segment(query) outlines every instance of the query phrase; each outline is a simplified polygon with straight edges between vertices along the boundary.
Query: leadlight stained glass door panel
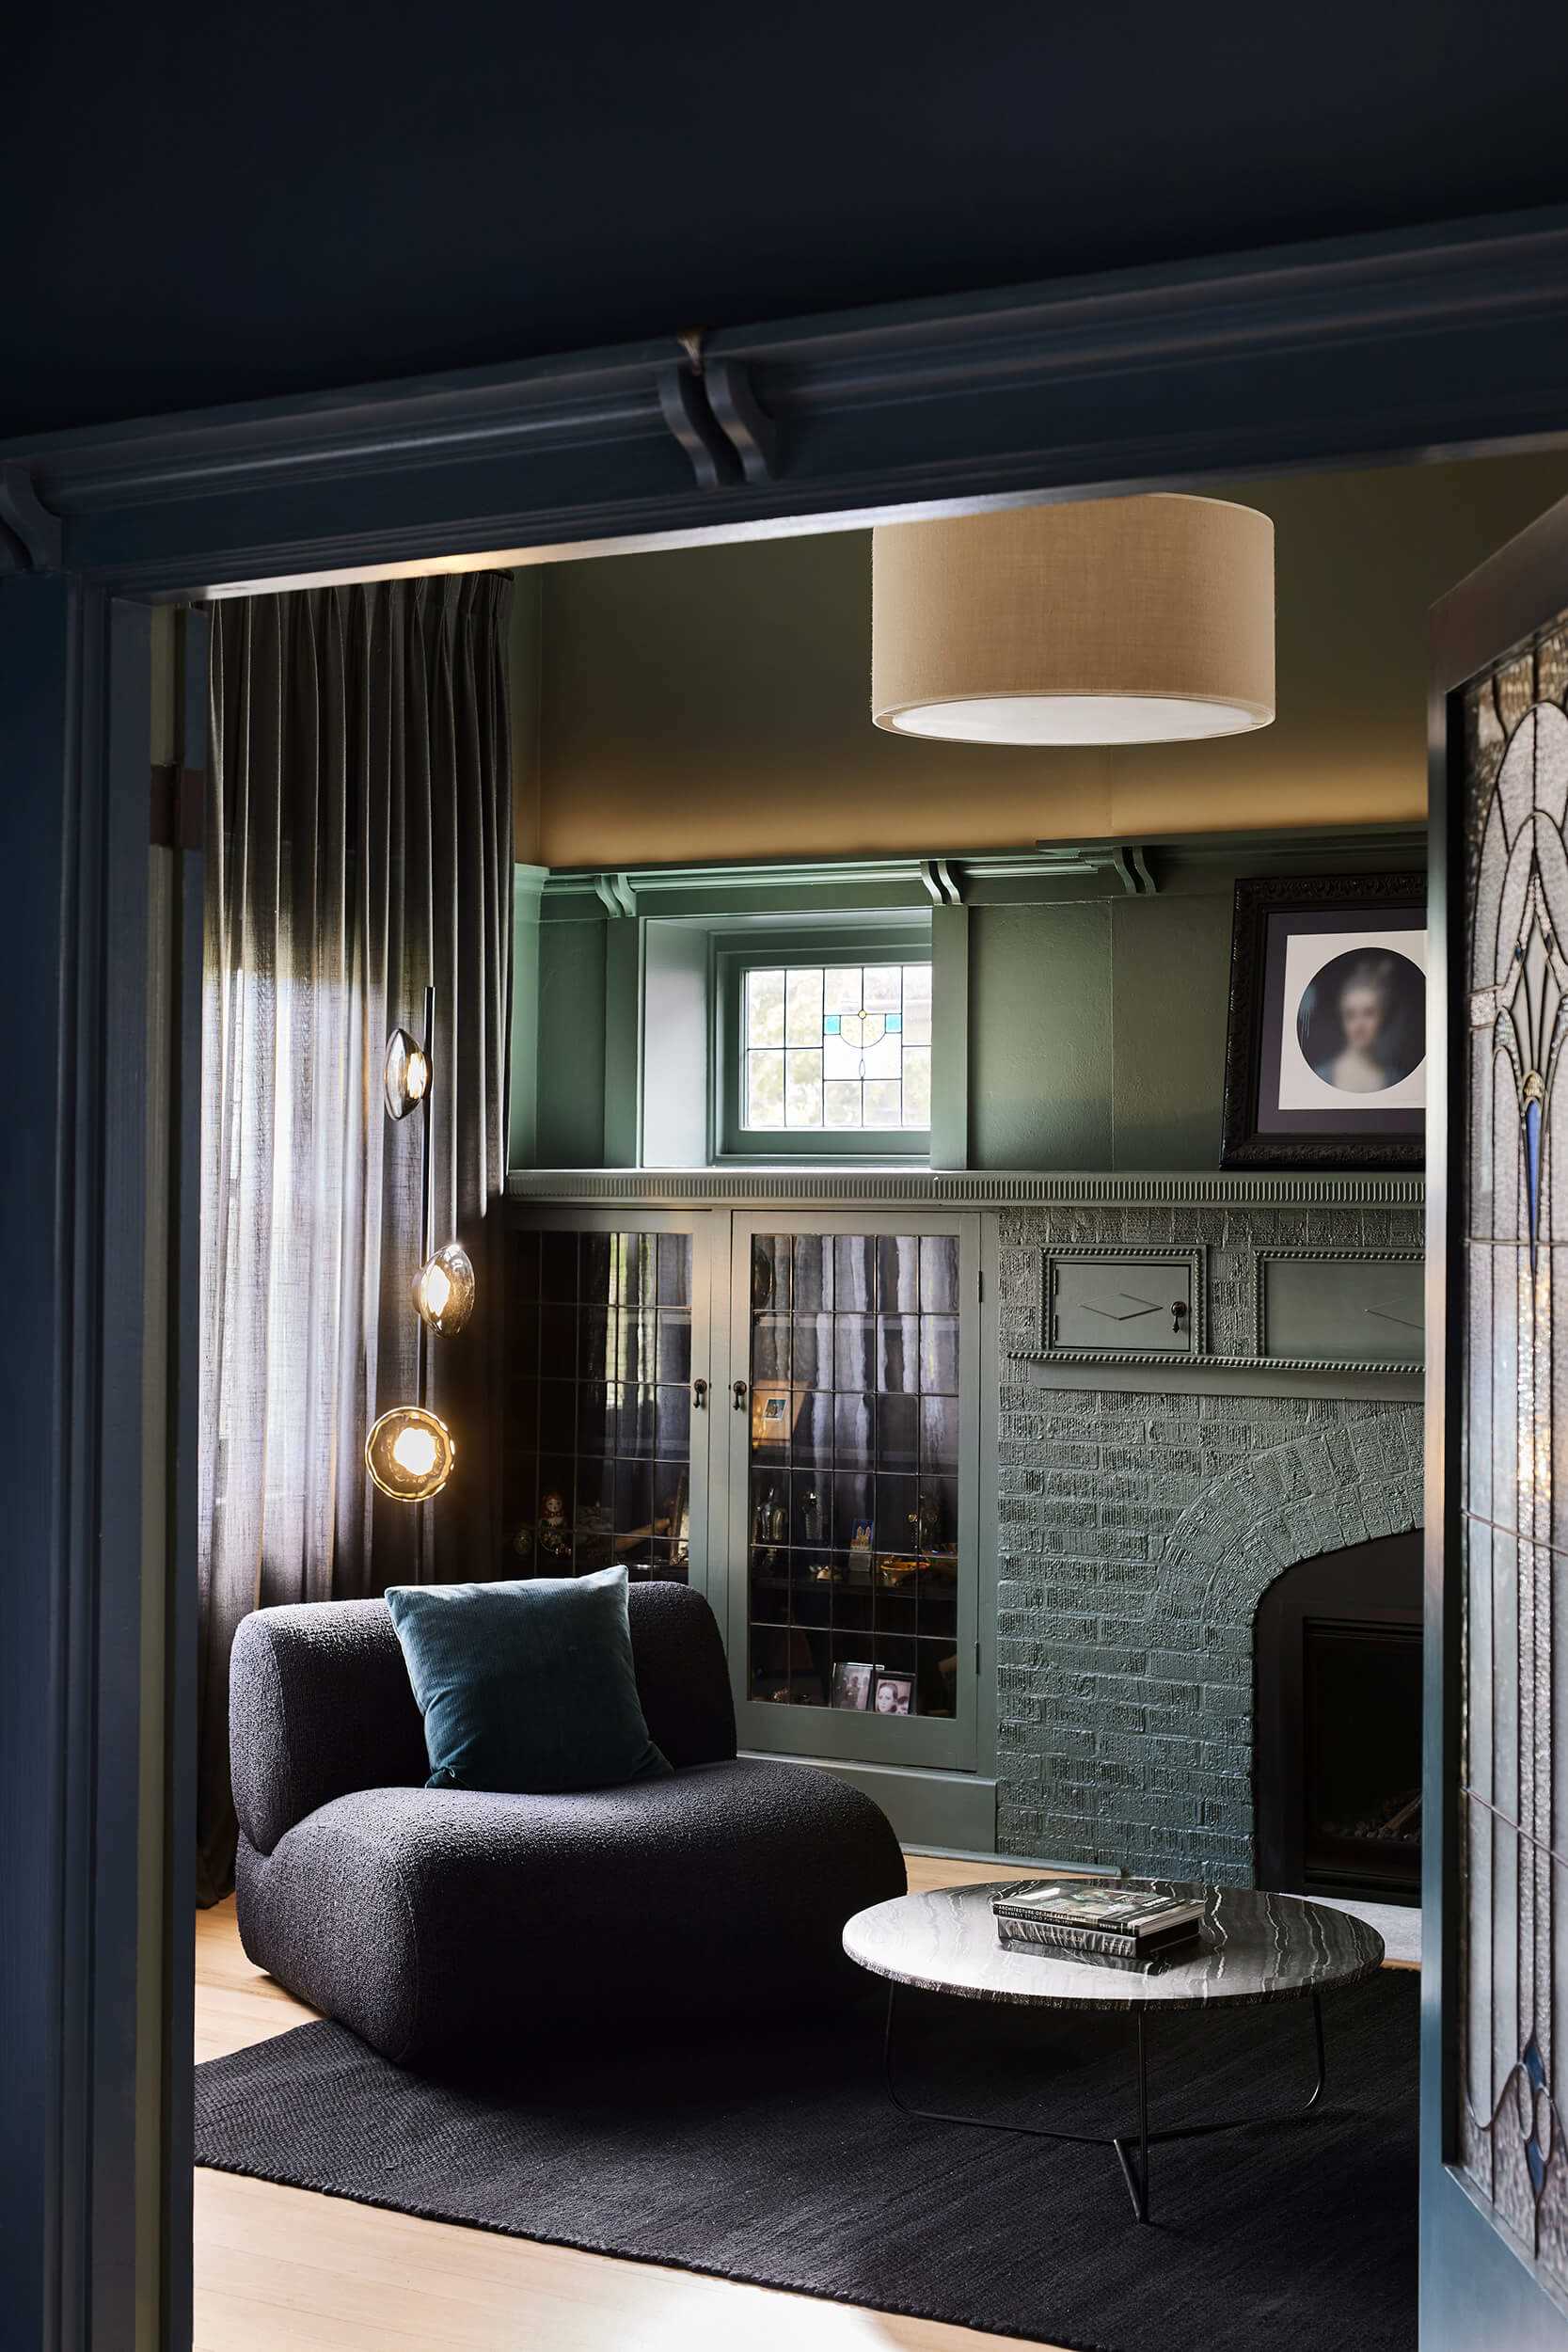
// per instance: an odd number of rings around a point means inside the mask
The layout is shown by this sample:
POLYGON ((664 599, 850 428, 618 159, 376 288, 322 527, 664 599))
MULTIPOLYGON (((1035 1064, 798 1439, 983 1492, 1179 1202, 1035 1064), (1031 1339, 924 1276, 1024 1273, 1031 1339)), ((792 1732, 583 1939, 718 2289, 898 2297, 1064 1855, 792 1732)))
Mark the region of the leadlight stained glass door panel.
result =
POLYGON ((730 1430, 731 1659, 744 1745, 799 1754, 964 1768, 974 1764, 977 1220, 908 1216, 885 1224, 851 1214, 798 1223, 736 1220, 730 1285, 732 1389, 722 1406, 730 1430))
POLYGON ((1427 1738, 1433 1836, 1425 1872, 1422 2344, 1449 2352, 1568 2344, 1568 1069, 1562 1050, 1568 1021, 1568 505, 1470 579, 1436 611, 1433 930, 1443 948, 1434 975, 1433 1063, 1445 1066, 1433 1114, 1436 1351, 1429 1380, 1429 1652, 1442 1671, 1431 1678, 1427 1738))
POLYGON ((506 1396, 502 1451, 503 1575, 567 1575, 622 1564, 632 1579, 705 1582, 709 1333, 706 1220, 649 1212, 573 1210, 514 1215, 508 1233, 506 1396))

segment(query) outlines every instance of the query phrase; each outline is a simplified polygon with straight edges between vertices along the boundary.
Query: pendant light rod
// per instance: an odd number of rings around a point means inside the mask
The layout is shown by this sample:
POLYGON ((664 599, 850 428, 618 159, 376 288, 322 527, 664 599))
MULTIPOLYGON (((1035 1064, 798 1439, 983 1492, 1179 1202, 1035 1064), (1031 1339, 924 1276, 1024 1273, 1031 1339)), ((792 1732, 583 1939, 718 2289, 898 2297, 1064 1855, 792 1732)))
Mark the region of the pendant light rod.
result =
MULTIPOLYGON (((433 1222, 433 1140, 431 1120, 431 1083, 427 1083, 422 1099, 420 1220, 420 1263, 426 1263, 434 1251, 433 1222)), ((420 1408, 428 1408, 429 1330, 422 1316, 419 1318, 417 1398, 420 1408)), ((432 982, 425 987, 423 1045, 427 1067, 434 1077, 434 1034, 436 993, 432 982)))

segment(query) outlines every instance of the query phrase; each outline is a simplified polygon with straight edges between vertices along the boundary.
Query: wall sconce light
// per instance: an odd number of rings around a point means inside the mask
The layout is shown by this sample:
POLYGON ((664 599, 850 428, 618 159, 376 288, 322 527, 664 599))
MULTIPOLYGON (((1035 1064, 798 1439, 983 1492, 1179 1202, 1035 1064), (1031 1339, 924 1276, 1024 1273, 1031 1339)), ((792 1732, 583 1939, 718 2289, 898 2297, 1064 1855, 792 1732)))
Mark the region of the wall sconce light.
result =
MULTIPOLYGON (((384 1074, 385 1101, 389 1117, 396 1122, 428 1099, 431 1077, 430 1039, 422 1046, 405 1028, 395 1028, 388 1044, 384 1074)), ((433 991, 427 991, 427 1009, 433 997, 433 991)))
POLYGON ((437 1416, 421 1406, 397 1406, 383 1414, 371 1429, 364 1456, 370 1475, 380 1491, 396 1500, 418 1502, 431 1499, 442 1489, 451 1474, 456 1449, 450 1431, 437 1416))
POLYGON ((451 1336, 461 1330, 469 1320, 475 1303, 476 1280, 473 1264, 462 1244, 451 1241, 427 1259, 412 1284, 415 1309, 429 1330, 440 1336, 451 1336))

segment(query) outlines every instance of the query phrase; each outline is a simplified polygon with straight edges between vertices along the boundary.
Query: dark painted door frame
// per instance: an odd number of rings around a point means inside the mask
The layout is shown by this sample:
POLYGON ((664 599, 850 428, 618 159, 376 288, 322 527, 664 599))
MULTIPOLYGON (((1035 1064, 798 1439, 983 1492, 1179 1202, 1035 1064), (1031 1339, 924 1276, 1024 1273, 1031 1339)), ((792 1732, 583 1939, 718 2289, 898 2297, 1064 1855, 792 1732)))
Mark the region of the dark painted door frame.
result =
POLYGON ((1460 2169, 1462 1885, 1464 1453, 1451 1435, 1465 1426, 1463 1337, 1466 1303, 1465 1229, 1470 978, 1465 967, 1464 688, 1568 607, 1568 501, 1563 501, 1480 566, 1433 609, 1433 675, 1429 716, 1430 818, 1429 1095, 1427 1319, 1425 1706, 1421 2106, 1421 2295, 1423 2352, 1560 2352, 1568 2343, 1568 2316, 1502 2234, 1460 2169))
MULTIPOLYGON (((16 2340, 45 2352, 119 2351, 134 2340, 127 2231, 134 2151, 135 1873, 128 1865, 141 1720, 134 1627, 141 1580, 140 1492, 148 707, 146 606, 222 584, 532 549, 740 534, 794 518, 858 519, 941 501, 963 507, 1056 493, 1179 486, 1242 470, 1503 451, 1568 437, 1568 211, 1553 211, 712 334, 487 371, 0 445, 0 840, 12 896, 0 949, 9 1073, 4 1135, 12 1341, 1 1371, 10 1488, 0 1607, 0 2297, 16 2340)), ((188 2265, 176 2224, 164 2338, 188 2310, 188 2265)), ((194 1563, 189 1513, 172 1547, 186 1616, 194 1563)), ((189 2164, 177 2115, 165 2153, 171 2196, 189 2164)), ((189 1910, 190 1879, 174 1878, 170 1911, 189 1910)), ((182 1237, 187 1273, 195 1236, 189 1197, 182 1237)), ((179 1340, 194 1355, 194 1295, 179 1340)))

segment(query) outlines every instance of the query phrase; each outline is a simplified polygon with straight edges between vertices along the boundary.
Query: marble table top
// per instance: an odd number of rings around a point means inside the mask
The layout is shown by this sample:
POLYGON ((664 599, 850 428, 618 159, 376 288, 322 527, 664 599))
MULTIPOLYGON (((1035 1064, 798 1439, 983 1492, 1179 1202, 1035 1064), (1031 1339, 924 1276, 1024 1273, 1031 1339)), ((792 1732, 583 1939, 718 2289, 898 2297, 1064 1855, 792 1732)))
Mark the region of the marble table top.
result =
POLYGON ((1257 1891, 1180 1886, 1169 1882, 1129 1882, 1205 1899, 1202 1944, 1142 1972, 1001 1947, 990 1905, 1004 1888, 1040 1882, 1037 1874, 893 1899, 855 1915, 843 1931, 844 1949, 863 1968, 896 1982, 979 2000, 1052 2008, 1196 2010, 1223 2005, 1261 2005, 1356 1983, 1375 1974, 1384 1960, 1384 1943, 1373 1928, 1352 1915, 1295 1897, 1257 1891))

